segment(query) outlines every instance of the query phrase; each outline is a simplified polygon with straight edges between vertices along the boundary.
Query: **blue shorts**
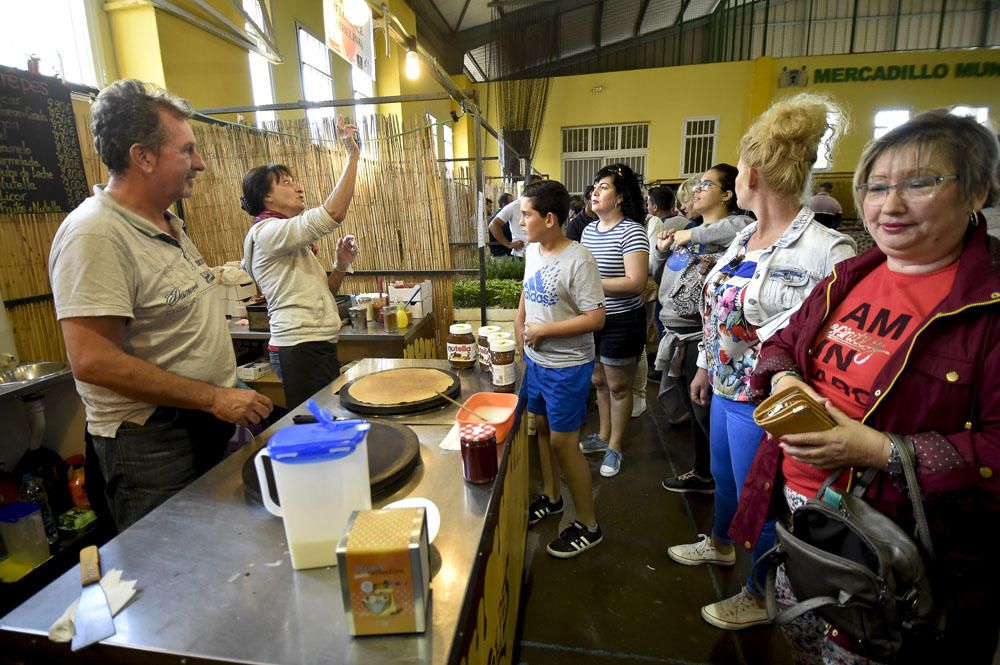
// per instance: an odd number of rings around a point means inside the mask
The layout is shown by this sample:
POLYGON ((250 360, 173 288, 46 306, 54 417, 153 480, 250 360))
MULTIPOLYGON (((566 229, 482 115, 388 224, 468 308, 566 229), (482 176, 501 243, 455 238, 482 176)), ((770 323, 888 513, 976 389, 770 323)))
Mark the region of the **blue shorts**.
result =
POLYGON ((560 368, 548 368, 538 365, 526 356, 527 409, 532 413, 546 417, 550 430, 558 432, 570 432, 578 430, 586 420, 587 399, 591 386, 591 378, 595 364, 594 359, 582 365, 560 368))

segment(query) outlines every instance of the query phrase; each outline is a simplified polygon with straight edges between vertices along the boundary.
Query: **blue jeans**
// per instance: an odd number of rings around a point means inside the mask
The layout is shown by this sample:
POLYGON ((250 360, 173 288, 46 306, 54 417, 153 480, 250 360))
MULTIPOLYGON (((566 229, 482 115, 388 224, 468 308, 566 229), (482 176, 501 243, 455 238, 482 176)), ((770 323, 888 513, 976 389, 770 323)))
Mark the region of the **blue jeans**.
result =
MULTIPOLYGON (((754 403, 738 402, 713 394, 710 412, 710 437, 711 471, 716 483, 713 535, 719 542, 731 543, 728 532, 737 508, 744 481, 751 467, 764 431, 754 423, 753 417, 754 403)), ((756 562, 764 552, 773 546, 775 539, 775 526, 773 520, 766 522, 752 556, 752 561, 756 562)), ((748 576, 747 586, 750 591, 759 597, 763 595, 765 570, 762 566, 757 579, 748 576)))
POLYGON ((92 440, 105 481, 105 493, 110 511, 119 531, 123 531, 222 460, 228 442, 234 431, 234 426, 219 420, 204 412, 162 407, 158 407, 143 426, 125 422, 119 428, 115 438, 93 436, 92 440))
POLYGON ((278 351, 269 350, 269 361, 272 367, 272 370, 278 379, 279 381, 283 381, 283 378, 280 365, 280 356, 278 351))

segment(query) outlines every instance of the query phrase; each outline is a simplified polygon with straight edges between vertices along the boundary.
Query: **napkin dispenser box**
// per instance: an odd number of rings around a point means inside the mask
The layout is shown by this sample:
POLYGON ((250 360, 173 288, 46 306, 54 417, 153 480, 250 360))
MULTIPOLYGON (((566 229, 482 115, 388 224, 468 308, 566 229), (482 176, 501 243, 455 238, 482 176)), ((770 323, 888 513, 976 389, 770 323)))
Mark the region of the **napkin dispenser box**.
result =
POLYGON ((430 575, 428 531, 425 508, 420 507, 361 511, 355 511, 351 516, 344 534, 336 549, 348 633, 355 636, 408 633, 422 633, 426 630, 430 575))

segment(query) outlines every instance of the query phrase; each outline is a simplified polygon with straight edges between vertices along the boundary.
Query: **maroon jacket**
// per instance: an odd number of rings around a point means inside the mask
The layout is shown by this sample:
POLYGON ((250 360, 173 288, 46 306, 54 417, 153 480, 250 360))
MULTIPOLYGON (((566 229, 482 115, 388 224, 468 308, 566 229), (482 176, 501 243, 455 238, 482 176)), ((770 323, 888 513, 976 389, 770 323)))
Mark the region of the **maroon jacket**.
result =
MULTIPOLYGON (((871 388, 872 402, 861 421, 875 429, 910 436, 914 441, 919 479, 938 560, 947 570, 956 563, 993 562, 1000 544, 1000 366, 1000 241, 987 236, 983 219, 969 232, 951 292, 917 330, 888 360, 871 388)), ((827 317, 860 280, 885 261, 885 254, 875 248, 837 265, 831 275, 818 284, 786 327, 763 345, 751 386, 758 399, 769 394, 771 375, 783 369, 803 370, 813 344, 827 317)), ((777 444, 764 439, 743 486, 739 506, 729 532, 736 542, 750 550, 756 542, 772 501, 781 500, 781 452, 777 444)), ((911 530, 912 518, 904 486, 895 483, 881 473, 865 495, 877 508, 911 530)))

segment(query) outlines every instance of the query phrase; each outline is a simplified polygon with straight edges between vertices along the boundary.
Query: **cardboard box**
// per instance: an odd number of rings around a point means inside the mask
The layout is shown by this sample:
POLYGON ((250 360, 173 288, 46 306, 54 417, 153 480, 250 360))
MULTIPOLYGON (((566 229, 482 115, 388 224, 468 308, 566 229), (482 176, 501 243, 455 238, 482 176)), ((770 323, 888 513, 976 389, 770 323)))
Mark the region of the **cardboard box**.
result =
POLYGON ((354 511, 337 548, 337 559, 348 631, 352 635, 364 635, 425 632, 429 594, 429 550, 427 521, 424 507, 361 511, 354 511))
POLYGON ((419 288, 420 291, 410 304, 412 318, 422 318, 428 312, 433 311, 433 301, 432 284, 430 280, 425 280, 421 282, 411 282, 397 281, 390 283, 388 291, 391 302, 404 304, 410 301, 419 288))
POLYGON ((272 371, 271 363, 264 361, 255 361, 237 367, 237 374, 238 378, 244 381, 253 381, 266 374, 272 371))

